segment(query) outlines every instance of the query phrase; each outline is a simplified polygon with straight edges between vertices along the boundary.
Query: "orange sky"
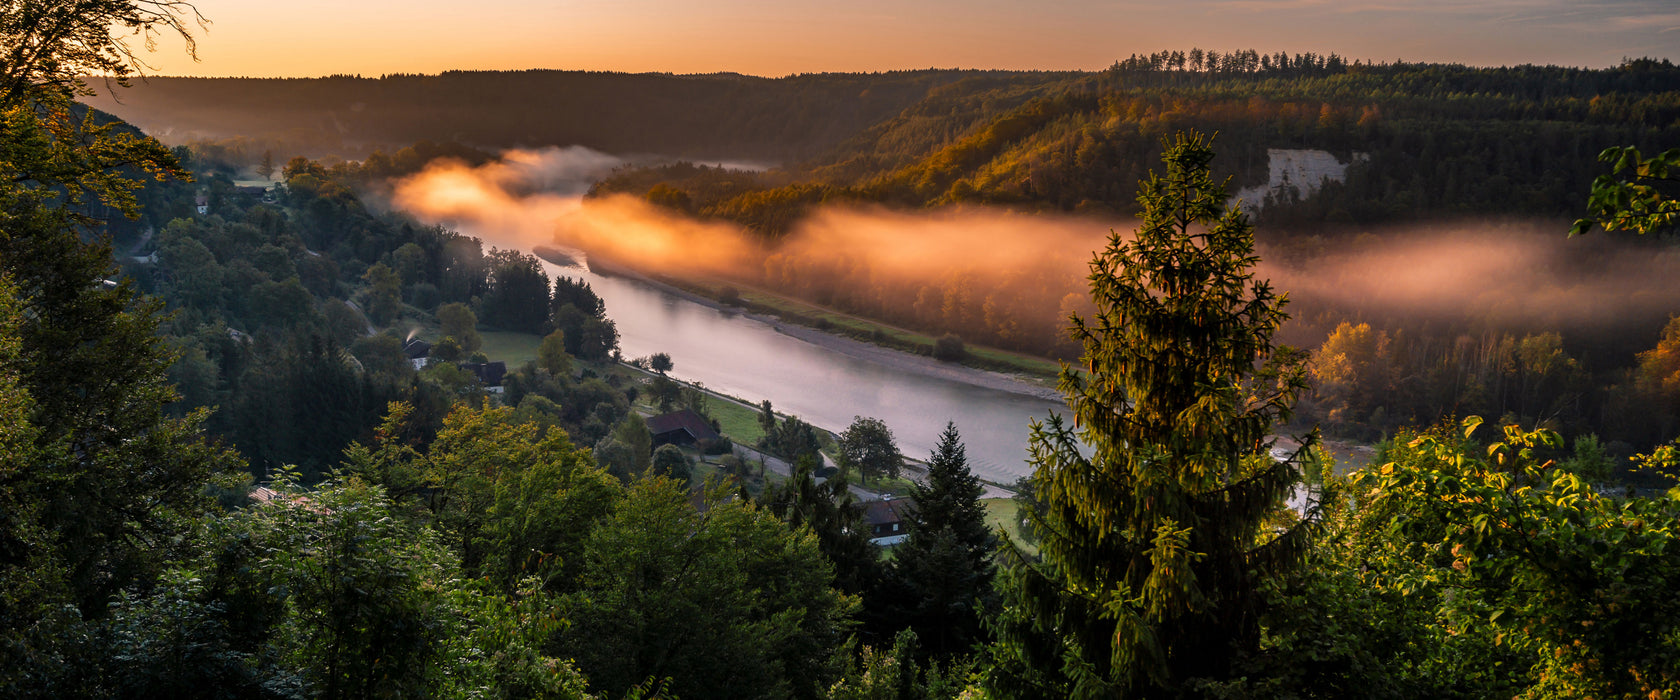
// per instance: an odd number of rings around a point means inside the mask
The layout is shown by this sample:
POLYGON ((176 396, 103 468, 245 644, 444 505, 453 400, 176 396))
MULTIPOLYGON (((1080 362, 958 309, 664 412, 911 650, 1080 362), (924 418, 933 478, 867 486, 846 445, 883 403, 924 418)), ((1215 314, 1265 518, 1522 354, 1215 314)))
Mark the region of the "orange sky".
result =
POLYGON ((1039 69, 1098 69, 1130 54, 1193 47, 1327 53, 1362 59, 1460 62, 1481 65, 1535 63, 1587 66, 1612 66, 1625 57, 1680 57, 1680 4, 1672 0, 1319 0, 858 0, 830 3, 729 0, 678 3, 665 0, 481 0, 464 3, 433 0, 199 0, 196 5, 213 24, 200 37, 200 64, 181 57, 178 43, 167 42, 149 59, 161 75, 312 76, 331 74, 435 73, 443 70, 540 68, 689 73, 727 71, 772 76, 803 72, 866 71, 936 67, 1039 69))

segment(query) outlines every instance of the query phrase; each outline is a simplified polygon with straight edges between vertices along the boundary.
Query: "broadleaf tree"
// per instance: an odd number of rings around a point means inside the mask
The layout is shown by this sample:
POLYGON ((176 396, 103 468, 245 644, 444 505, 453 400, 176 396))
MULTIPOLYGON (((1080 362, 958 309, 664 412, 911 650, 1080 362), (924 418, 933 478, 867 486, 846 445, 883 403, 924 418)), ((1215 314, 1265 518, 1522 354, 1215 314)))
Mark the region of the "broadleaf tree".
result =
POLYGON ((897 478, 902 467, 902 458, 891 430, 880 419, 858 416, 839 437, 838 452, 840 466, 846 470, 855 470, 863 481, 885 477, 897 478))
POLYGON ((1612 173, 1598 176, 1593 183, 1588 202, 1588 215, 1576 221, 1570 231, 1570 236, 1586 234, 1597 225, 1607 231, 1629 230, 1642 234, 1673 229, 1680 221, 1680 148, 1672 148, 1647 158, 1634 146, 1608 148, 1599 155, 1600 161, 1611 164, 1612 173))

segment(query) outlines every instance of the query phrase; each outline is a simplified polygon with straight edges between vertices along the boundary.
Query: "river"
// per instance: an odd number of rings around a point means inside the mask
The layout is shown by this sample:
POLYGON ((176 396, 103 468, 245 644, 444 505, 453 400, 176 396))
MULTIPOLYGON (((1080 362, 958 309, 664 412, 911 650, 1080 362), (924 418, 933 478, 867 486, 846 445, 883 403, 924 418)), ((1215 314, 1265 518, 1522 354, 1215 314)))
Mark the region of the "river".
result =
POLYGON ((1061 403, 1030 395, 987 388, 856 357, 785 334, 763 321, 702 304, 636 279, 595 273, 579 268, 557 266, 544 261, 549 276, 583 277, 603 300, 620 333, 620 344, 625 357, 640 357, 663 351, 672 357, 674 377, 753 402, 769 399, 776 410, 838 433, 857 416, 877 417, 887 424, 905 455, 926 460, 948 421, 954 422, 962 436, 971 469, 984 480, 1007 484, 1032 471, 1026 463, 1029 421, 1065 408, 1061 403))
MULTIPOLYGON (((622 352, 628 358, 667 352, 675 363, 674 376, 754 403, 769 399, 778 411, 838 433, 860 415, 881 419, 891 429, 904 455, 926 459, 948 421, 954 422, 962 436, 972 470, 983 479, 1005 485, 1032 472, 1026 462, 1029 422, 1066 408, 1057 400, 962 381, 941 371, 919 371, 873 353, 847 353, 784 334, 768 323, 705 305, 637 279, 599 274, 543 261, 548 275, 585 278, 605 303, 607 314, 617 324, 622 352)), ((531 242, 551 238, 554 218, 574 211, 591 182, 609 174, 623 161, 607 155, 576 147, 517 153, 488 174, 464 175, 462 179, 416 177, 398 187, 413 194, 406 207, 434 223, 441 223, 492 245, 531 252, 531 242), (460 192, 492 192, 489 206, 461 206, 460 192)))

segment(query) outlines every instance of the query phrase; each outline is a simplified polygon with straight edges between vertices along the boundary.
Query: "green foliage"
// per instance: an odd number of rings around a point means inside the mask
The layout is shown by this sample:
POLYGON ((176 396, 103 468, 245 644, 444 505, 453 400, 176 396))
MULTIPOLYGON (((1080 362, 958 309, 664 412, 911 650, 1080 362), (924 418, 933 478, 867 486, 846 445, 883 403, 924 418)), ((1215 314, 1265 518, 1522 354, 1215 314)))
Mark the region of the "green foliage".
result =
POLYGON ((442 680, 424 671, 440 662, 441 592, 425 584, 445 578, 453 562, 431 533, 393 517, 380 494, 353 486, 328 488, 252 511, 233 527, 249 527, 249 536, 272 557, 267 562, 299 614, 286 620, 276 632, 289 647, 286 660, 304 670, 304 675, 328 697, 362 697, 416 690, 442 680))
POLYGON ((167 381, 172 355, 157 334, 160 309, 156 303, 140 299, 131 284, 105 285, 116 274, 106 245, 81 242, 64 209, 30 209, 0 186, 0 198, 11 204, 0 215, 0 275, 15 284, 20 317, 16 330, 21 355, 15 367, 23 388, 33 400, 27 420, 33 427, 35 456, 12 481, 39 507, 39 525, 52 534, 79 604, 95 616, 116 589, 156 574, 155 550, 177 533, 180 520, 208 506, 198 493, 214 473, 243 469, 235 455, 207 443, 198 431, 208 415, 199 411, 178 419, 169 418, 166 407, 178 397, 167 381))
POLYGON ((188 54, 196 57, 196 43, 188 23, 205 21, 190 4, 171 2, 133 2, 129 0, 103 0, 71 6, 31 3, 8 6, 0 17, 0 26, 4 26, 10 44, 36 48, 8 56, 0 72, 0 101, 8 106, 41 94, 90 94, 83 78, 92 75, 112 76, 119 85, 127 86, 127 80, 146 66, 126 35, 110 33, 110 26, 128 27, 142 36, 149 51, 158 35, 171 34, 184 40, 188 54))
POLYGON ((856 471, 863 481, 881 477, 898 478, 903 460, 890 429, 880 419, 858 416, 839 437, 838 453, 841 469, 856 471))
POLYGON ((1588 202, 1588 216, 1577 220, 1571 228, 1570 236, 1588 233, 1597 225, 1608 231, 1626 230, 1644 234, 1671 229, 1680 223, 1680 199, 1676 198, 1675 183, 1680 182, 1680 148, 1672 148, 1645 159, 1635 146, 1605 148, 1598 160, 1612 165, 1611 174, 1599 176, 1594 180, 1588 202))
MULTIPOLYGON (((1501 441, 1473 453, 1465 443, 1439 434, 1424 434, 1397 448, 1391 462, 1356 475, 1352 485, 1371 494, 1368 521, 1381 528, 1381 535, 1407 547, 1394 550, 1390 584, 1403 593, 1433 589, 1441 593, 1432 602, 1441 625, 1458 634, 1475 634, 1512 653, 1520 662, 1507 671, 1533 697, 1655 697, 1680 691, 1680 646, 1675 643, 1680 614, 1670 593, 1680 572, 1672 555, 1680 513, 1672 499, 1614 498, 1601 495, 1582 477, 1538 455, 1562 445, 1556 433, 1506 426, 1501 441)), ((1474 416, 1463 423, 1468 438, 1482 421, 1474 416)))
POLYGON ((631 467, 637 473, 647 468, 651 463, 652 447, 652 435, 641 415, 631 412, 613 428, 612 438, 630 448, 633 460, 631 467))
POLYGON ((677 483, 685 486, 691 482, 693 466, 692 461, 681 449, 673 444, 662 445, 653 452, 651 468, 652 474, 671 479, 677 483))
POLYGON ((540 367, 556 377, 569 377, 572 372, 572 358, 567 353, 565 348, 564 331, 557 330, 544 337, 538 352, 538 362, 540 367))
POLYGON ((1020 516, 1017 528, 1024 543, 1035 546, 1038 540, 1037 531, 1033 524, 1043 518, 1042 509, 1043 503, 1037 496, 1037 488, 1033 477, 1029 475, 1018 479, 1012 486, 1014 493, 1011 497, 1020 516))
POLYGON ((466 354, 459 341, 453 337, 447 336, 437 340, 428 352, 428 358, 443 363, 457 364, 466 360, 466 354))
POLYGON ((680 394, 681 404, 683 408, 693 411, 710 422, 715 430, 718 426, 717 420, 711 415, 708 394, 703 384, 697 381, 690 384, 683 385, 680 394))
POLYGON ((107 691, 131 697, 384 697, 420 694, 485 697, 585 697, 583 679, 568 665, 540 653, 539 645, 557 626, 547 613, 548 598, 537 588, 509 600, 462 575, 455 558, 433 531, 405 518, 379 489, 354 480, 304 492, 283 478, 275 484, 278 498, 210 520, 193 557, 146 596, 126 595, 114 605, 108 631, 108 666, 100 679, 107 691))
POLYGON ((368 285, 368 294, 366 298, 366 309, 369 319, 378 326, 383 327, 392 324, 401 313, 401 281, 396 273, 382 263, 369 267, 362 280, 368 285))
MULTIPOLYGON (((1420 582, 1418 576, 1451 561, 1434 557, 1433 546, 1394 536, 1394 529, 1413 515, 1371 505, 1381 494, 1353 486, 1348 479, 1337 476, 1322 448, 1314 448, 1304 457, 1306 467, 1320 472, 1312 497, 1319 506, 1319 533, 1300 566, 1266 582, 1268 607, 1260 614, 1263 633, 1260 648, 1238 659, 1239 678, 1198 683, 1198 693, 1230 697, 1285 697, 1460 698, 1511 697, 1521 692, 1521 671, 1533 658, 1501 645, 1483 628, 1466 628, 1445 623, 1438 609, 1456 595, 1449 587, 1420 582)), ((1404 433, 1378 462, 1397 456, 1415 434, 1404 433)), ((1273 524, 1281 528, 1294 520, 1293 513, 1283 513, 1273 524)), ((1438 431, 1441 435, 1457 438, 1455 430, 1438 431)))
POLYGON ((215 507, 205 493, 213 478, 228 482, 241 465, 236 456, 202 439, 205 411, 173 411, 167 407, 179 397, 168 384, 173 352, 157 335, 162 309, 120 278, 94 212, 138 217, 140 179, 189 179, 173 151, 125 126, 73 103, 75 96, 90 94, 81 76, 104 72, 118 86, 140 66, 124 34, 110 31, 113 22, 145 34, 184 33, 184 4, 103 1, 84 3, 10 3, 0 9, 7 50, 0 58, 0 404, 0 657, 0 684, 16 695, 102 694, 88 658, 96 654, 95 627, 120 589, 149 586, 182 543, 192 521, 215 507))
POLYGON ((611 511, 620 496, 617 482, 596 466, 585 450, 574 447, 564 432, 517 420, 519 412, 506 408, 474 409, 463 405, 450 414, 429 448, 421 452, 402 437, 412 431, 412 408, 401 403, 393 404, 372 445, 355 445, 346 453, 346 472, 384 486, 402 506, 421 509, 433 526, 452 545, 470 574, 485 577, 496 589, 510 593, 527 578, 544 587, 557 588, 578 575, 578 549, 596 521, 611 511))
POLYGON ((1587 434, 1575 437, 1572 448, 1572 456, 1559 464, 1563 469, 1593 484, 1603 484, 1608 482, 1621 471, 1617 468, 1613 459, 1607 454, 1596 435, 1587 434))
POLYGON ((649 189, 644 196, 645 200, 652 205, 684 213, 690 213, 693 207, 691 200, 686 192, 672 187, 663 182, 649 189))
POLYGON ((576 357, 588 360, 605 360, 617 350, 618 340, 616 325, 606 316, 604 304, 586 281, 560 277, 555 280, 551 301, 553 327, 563 332, 566 352, 576 357))
POLYGON ((956 335, 947 333, 941 336, 935 341, 932 353, 935 358, 944 361, 954 361, 962 359, 967 353, 960 338, 956 335))
POLYGON ((999 542, 986 526, 986 510, 980 499, 985 489, 967 465, 964 447, 954 424, 948 424, 929 460, 925 484, 914 485, 911 495, 915 505, 906 519, 908 539, 894 550, 892 573, 906 589, 906 604, 896 617, 921 639, 927 639, 926 652, 940 659, 970 652, 976 644, 987 640, 982 621, 995 612, 993 558, 999 542))
POLYGON ((795 462, 789 480, 767 487, 759 499, 758 503, 797 532, 813 532, 824 557, 834 565, 834 585, 847 593, 860 595, 876 586, 881 574, 880 557, 876 547, 869 542, 870 532, 862 517, 862 510, 843 478, 831 478, 820 484, 812 477, 817 458, 808 455, 795 462))
POLYGON ((366 376, 376 377, 394 383, 398 382, 405 383, 411 380, 414 375, 413 366, 403 349, 402 340, 392 334, 386 333, 357 339, 350 348, 350 352, 360 364, 366 376))
MULTIPOLYGON (((386 392, 375 392, 365 379, 368 367, 327 338, 301 331, 278 338, 269 338, 249 349, 250 368, 242 376, 241 391, 229 401, 228 427, 240 448, 258 469, 259 476, 288 463, 302 467, 307 478, 315 481, 337 461, 345 446, 362 434, 364 427, 376 421, 383 404, 380 394, 396 393, 388 384, 386 392)), ((388 365, 387 382, 406 384, 411 375, 388 365)))
MULTIPOLYGON (((765 436, 760 440, 759 448, 776 455, 794 464, 808 456, 820 465, 821 444, 814 427, 795 416, 790 416, 766 430, 765 436)), ((767 400, 763 407, 768 414, 769 405, 767 400)), ((761 413, 761 425, 765 422, 761 413)))
POLYGON ((775 429, 777 422, 770 399, 764 399, 760 405, 757 420, 762 431, 767 434, 771 432, 775 429))
POLYGON ((670 412, 682 397, 683 393, 683 386, 661 374, 654 377, 648 385, 648 395, 661 412, 670 412))
POLYGON ((533 334, 542 334, 550 319, 549 280, 538 259, 515 250, 493 250, 487 258, 489 273, 486 291, 479 307, 485 323, 496 328, 533 334))
POLYGON ((579 668, 603 691, 616 695, 649 679, 671 678, 669 693, 685 698, 792 696, 815 697, 834 679, 827 665, 828 651, 843 639, 856 600, 828 587, 833 572, 812 535, 788 530, 771 514, 748 503, 709 495, 703 512, 691 505, 687 488, 657 476, 632 483, 625 501, 588 541, 580 588, 560 599, 560 609, 571 624, 553 638, 554 649, 577 660, 579 668))
POLYGON ((587 533, 589 524, 610 510, 616 491, 609 478, 595 467, 583 450, 574 448, 563 431, 540 431, 538 425, 513 423, 511 408, 474 409, 462 407, 450 414, 426 456, 425 483, 432 491, 426 502, 440 529, 452 538, 467 570, 489 574, 494 582, 509 589, 523 576, 536 576, 545 581, 560 577, 561 566, 576 566, 577 535, 587 533))
POLYGON ((858 658, 846 674, 827 691, 827 697, 833 700, 951 700, 960 697, 970 697, 968 677, 973 665, 972 659, 955 660, 942 670, 937 661, 924 667, 917 662, 918 639, 914 632, 906 630, 897 634, 890 648, 863 647, 858 658))
POLYGON ((466 304, 456 302, 440 306, 435 314, 440 326, 439 332, 443 337, 453 338, 463 351, 469 353, 479 350, 483 344, 477 330, 477 317, 466 304))
POLYGON ((1033 427, 1030 449, 1042 511, 1032 512, 1044 562, 1018 565, 1009 571, 992 684, 1007 694, 1090 697, 1183 690, 1192 679, 1228 677, 1238 656, 1259 646, 1263 583, 1298 562, 1307 540, 1304 525, 1279 530, 1263 527, 1298 480, 1296 465, 1271 459, 1269 431, 1288 414, 1305 381, 1297 355, 1273 346, 1271 336, 1287 317, 1268 283, 1254 280, 1253 229, 1241 211, 1226 210, 1226 195, 1208 171, 1214 153, 1200 135, 1190 134, 1167 143, 1165 176, 1152 176, 1139 187, 1144 220, 1130 241, 1116 234, 1090 264, 1094 320, 1072 317, 1073 333, 1085 346, 1086 375, 1064 367, 1060 384, 1073 412, 1078 434, 1055 416, 1033 427))
POLYGON ((1565 337, 1558 332, 1465 334, 1449 340, 1414 327, 1403 327, 1392 333, 1369 324, 1341 322, 1316 352, 1310 368, 1316 394, 1303 405, 1300 414, 1303 419, 1322 422, 1327 431, 1364 441, 1376 440, 1383 434, 1457 410, 1509 415, 1528 423, 1584 429, 1587 421, 1581 399, 1591 391, 1586 363, 1570 354, 1565 337))

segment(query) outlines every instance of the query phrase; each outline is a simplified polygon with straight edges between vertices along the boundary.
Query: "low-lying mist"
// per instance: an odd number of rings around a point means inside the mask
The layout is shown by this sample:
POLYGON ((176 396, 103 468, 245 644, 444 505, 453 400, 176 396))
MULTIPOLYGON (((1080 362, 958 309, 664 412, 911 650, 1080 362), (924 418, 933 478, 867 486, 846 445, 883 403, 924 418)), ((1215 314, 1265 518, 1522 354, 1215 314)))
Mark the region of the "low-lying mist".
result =
MULTIPOLYGON (((619 165, 613 157, 580 148, 506 152, 501 161, 476 168, 442 161, 394 186, 393 204, 427 220, 464 227, 496 246, 525 248, 558 242, 645 272, 758 286, 844 310, 960 335, 968 340, 1029 351, 1067 354, 1075 350, 1060 336, 1067 314, 1085 309, 1087 263, 1111 230, 1130 231, 1135 222, 1015 213, 988 207, 919 212, 836 206, 818 209, 786 237, 771 244, 727 221, 700 221, 629 196, 583 199, 588 183, 619 165)), ((1374 229, 1358 235, 1296 237, 1285 231, 1261 230, 1259 275, 1290 295, 1295 320, 1284 332, 1284 341, 1314 347, 1341 320, 1427 327, 1438 333, 1558 330, 1572 344, 1626 361, 1639 349, 1650 347, 1667 316, 1680 310, 1680 254, 1650 241, 1622 242, 1601 236, 1567 240, 1564 221, 1468 221, 1449 224, 1374 229)))

